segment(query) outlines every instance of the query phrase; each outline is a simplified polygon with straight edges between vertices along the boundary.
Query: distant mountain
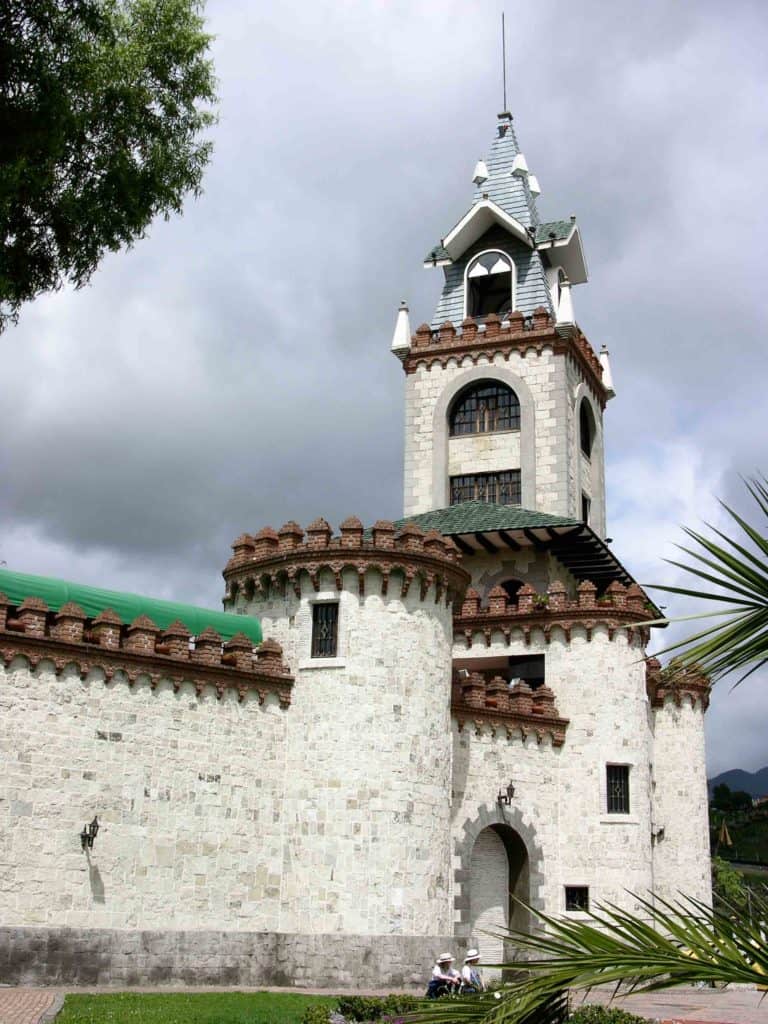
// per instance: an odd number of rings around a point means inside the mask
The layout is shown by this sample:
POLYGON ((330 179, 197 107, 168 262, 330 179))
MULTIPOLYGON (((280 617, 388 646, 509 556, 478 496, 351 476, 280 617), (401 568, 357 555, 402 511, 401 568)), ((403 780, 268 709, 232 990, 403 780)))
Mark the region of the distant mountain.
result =
POLYGON ((744 791, 754 797, 768 795, 768 765, 756 772, 752 773, 739 769, 728 770, 708 780, 710 794, 716 785, 725 783, 733 791, 744 791))

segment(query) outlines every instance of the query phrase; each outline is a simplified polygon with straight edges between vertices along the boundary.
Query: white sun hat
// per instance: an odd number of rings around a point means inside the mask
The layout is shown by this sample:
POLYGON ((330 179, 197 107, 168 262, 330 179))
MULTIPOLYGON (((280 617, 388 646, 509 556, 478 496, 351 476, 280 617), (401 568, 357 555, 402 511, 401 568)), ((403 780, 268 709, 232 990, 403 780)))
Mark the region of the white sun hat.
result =
POLYGON ((476 948, 472 948, 467 951, 467 954, 463 961, 466 962, 470 960, 479 959, 479 952, 476 948))
POLYGON ((437 962, 439 963, 452 962, 455 958, 449 953, 442 953, 438 958, 437 962))

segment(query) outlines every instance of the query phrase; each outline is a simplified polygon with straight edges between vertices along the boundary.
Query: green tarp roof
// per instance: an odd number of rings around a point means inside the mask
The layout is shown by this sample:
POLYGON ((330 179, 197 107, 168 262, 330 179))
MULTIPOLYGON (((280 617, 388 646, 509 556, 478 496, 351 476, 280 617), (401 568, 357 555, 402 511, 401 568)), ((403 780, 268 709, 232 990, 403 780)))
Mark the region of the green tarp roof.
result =
POLYGON ((146 615, 159 627, 164 629, 177 619, 183 622, 193 635, 199 634, 207 627, 212 627, 225 641, 242 632, 257 645, 263 640, 259 621, 249 616, 226 613, 175 602, 97 588, 46 577, 24 574, 0 568, 0 590, 17 606, 27 597, 34 596, 43 599, 51 609, 58 610, 63 604, 72 601, 80 605, 90 618, 109 607, 127 624, 140 615, 146 615))
POLYGON ((435 529, 445 535, 464 534, 489 531, 523 529, 527 528, 577 526, 582 525, 580 521, 524 509, 518 506, 494 504, 476 500, 471 500, 445 508, 407 517, 396 522, 397 527, 410 522, 425 530, 435 529))

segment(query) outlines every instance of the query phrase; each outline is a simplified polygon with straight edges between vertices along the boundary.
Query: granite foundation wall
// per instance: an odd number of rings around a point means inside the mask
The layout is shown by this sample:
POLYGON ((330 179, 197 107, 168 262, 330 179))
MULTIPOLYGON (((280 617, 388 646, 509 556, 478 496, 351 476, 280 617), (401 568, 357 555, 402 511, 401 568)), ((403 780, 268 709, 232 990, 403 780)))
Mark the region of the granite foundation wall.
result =
POLYGON ((460 962, 467 942, 449 937, 351 935, 325 934, 305 935, 270 932, 174 931, 130 931, 103 929, 37 928, 0 928, 0 984, 107 986, 123 987, 153 984, 319 987, 345 989, 425 987, 432 966, 438 954, 449 948, 460 962))

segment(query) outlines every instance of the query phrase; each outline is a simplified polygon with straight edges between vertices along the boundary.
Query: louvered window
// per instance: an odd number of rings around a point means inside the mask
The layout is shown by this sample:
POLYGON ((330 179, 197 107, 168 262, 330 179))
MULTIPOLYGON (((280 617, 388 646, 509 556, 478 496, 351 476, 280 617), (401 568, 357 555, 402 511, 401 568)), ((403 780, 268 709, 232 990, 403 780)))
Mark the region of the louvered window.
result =
POLYGON ((338 638, 338 610, 339 606, 337 602, 314 603, 313 608, 311 653, 312 658, 329 658, 336 657, 338 638))

